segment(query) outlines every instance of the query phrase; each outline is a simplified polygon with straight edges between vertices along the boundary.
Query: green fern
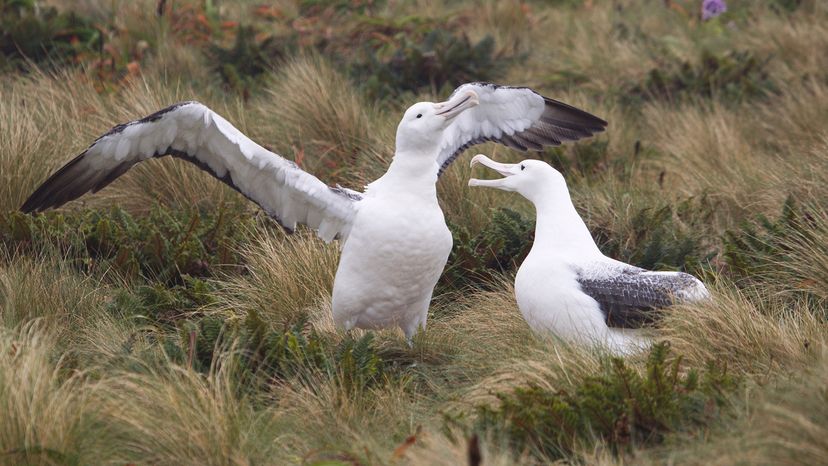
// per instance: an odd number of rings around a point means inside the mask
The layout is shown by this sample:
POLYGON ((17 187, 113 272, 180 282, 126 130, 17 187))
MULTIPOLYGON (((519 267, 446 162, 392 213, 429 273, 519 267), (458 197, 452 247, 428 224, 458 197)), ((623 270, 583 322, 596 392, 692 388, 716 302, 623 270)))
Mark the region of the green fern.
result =
POLYGON ((32 253, 49 250, 56 250, 71 260, 81 270, 88 273, 99 271, 115 271, 126 277, 142 276, 168 286, 184 284, 185 276, 203 277, 212 275, 216 268, 241 263, 233 248, 244 238, 245 227, 255 221, 240 211, 228 208, 212 213, 185 210, 173 211, 154 206, 148 216, 135 218, 122 209, 114 208, 108 211, 52 212, 31 216, 14 211, 0 216, 0 242, 6 250, 32 253))
POLYGON ((493 432, 511 442, 515 452, 528 451, 542 458, 567 458, 578 448, 591 445, 598 439, 604 441, 617 453, 625 452, 635 445, 661 443, 669 433, 697 427, 709 421, 714 411, 725 404, 728 396, 738 385, 738 381, 727 373, 726 369, 711 363, 706 367, 701 384, 696 371, 682 372, 681 357, 670 358, 670 350, 666 342, 653 346, 643 376, 628 366, 622 359, 614 358, 602 374, 587 378, 579 385, 570 390, 549 391, 534 385, 518 388, 513 393, 498 393, 499 407, 484 405, 476 407, 477 420, 474 429, 493 432))
POLYGON ((516 269, 529 252, 533 243, 534 233, 534 220, 526 218, 514 211, 503 207, 494 211, 491 222, 479 233, 473 234, 462 225, 448 224, 454 238, 454 245, 445 271, 440 282, 441 287, 458 289, 468 286, 483 287, 497 274, 516 269))
POLYGON ((626 237, 599 225, 592 225, 591 230, 596 241, 605 254, 647 269, 672 269, 692 272, 696 272, 705 267, 708 260, 715 255, 715 249, 709 242, 704 226, 710 219, 715 211, 715 205, 706 196, 688 198, 677 203, 662 202, 658 204, 642 208, 633 214, 628 221, 630 230, 626 237))

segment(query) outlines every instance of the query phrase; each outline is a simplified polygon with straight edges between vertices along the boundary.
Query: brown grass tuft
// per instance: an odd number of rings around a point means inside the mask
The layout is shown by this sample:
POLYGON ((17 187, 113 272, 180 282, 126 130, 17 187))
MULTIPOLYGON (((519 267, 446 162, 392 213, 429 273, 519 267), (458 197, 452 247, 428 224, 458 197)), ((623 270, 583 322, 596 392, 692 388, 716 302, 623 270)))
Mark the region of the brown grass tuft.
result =
POLYGON ((3 413, 0 428, 0 462, 7 464, 49 465, 58 464, 99 464, 116 460, 119 453, 114 432, 101 422, 102 414, 92 395, 95 386, 87 381, 83 373, 66 374, 64 365, 59 358, 56 363, 52 341, 55 336, 36 321, 13 330, 0 327, 0 409, 3 413))
POLYGON ((339 256, 339 244, 326 244, 310 233, 287 236, 279 232, 263 232, 255 233, 250 243, 246 244, 241 251, 246 267, 246 274, 228 276, 223 279, 219 307, 226 312, 243 315, 253 310, 274 328, 283 328, 296 322, 301 318, 316 315, 315 309, 322 307, 327 309, 339 256))
POLYGON ((688 363, 697 367, 711 361, 726 362, 729 370, 737 374, 745 374, 763 379, 785 372, 793 372, 807 368, 814 360, 814 351, 825 343, 828 329, 822 317, 815 316, 803 301, 788 306, 782 301, 758 290, 750 294, 720 285, 714 294, 714 299, 709 302, 697 305, 684 305, 671 308, 659 325, 660 334, 671 343, 677 354, 682 355, 688 363))

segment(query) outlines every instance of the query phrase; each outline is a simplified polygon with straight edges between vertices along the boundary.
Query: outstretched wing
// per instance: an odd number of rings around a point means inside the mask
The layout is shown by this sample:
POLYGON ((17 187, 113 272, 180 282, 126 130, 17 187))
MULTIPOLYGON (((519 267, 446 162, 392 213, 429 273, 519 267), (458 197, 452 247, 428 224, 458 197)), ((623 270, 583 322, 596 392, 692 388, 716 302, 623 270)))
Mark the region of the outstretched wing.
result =
POLYGON ((578 270, 577 280, 583 292, 597 301, 609 326, 634 328, 654 321, 658 310, 680 302, 693 301, 705 298, 710 295, 703 284, 693 276, 682 272, 653 272, 624 264, 620 267, 604 267, 598 266, 578 270))
POLYGON ((320 237, 326 241, 339 237, 344 239, 348 234, 361 197, 358 193, 338 187, 329 187, 291 162, 265 149, 248 138, 218 114, 198 102, 184 102, 166 108, 144 118, 114 127, 46 180, 26 201, 20 209, 25 212, 36 212, 62 205, 88 192, 97 192, 141 161, 154 157, 173 156, 193 163, 235 189, 256 203, 288 230, 293 230, 298 222, 317 230, 320 237))
POLYGON ((584 111, 558 101, 545 97, 526 87, 510 87, 487 83, 469 83, 458 87, 452 95, 470 89, 479 95, 479 105, 460 114, 444 132, 439 158, 440 174, 467 148, 488 141, 497 142, 521 151, 542 150, 544 146, 554 146, 566 141, 575 141, 605 130, 607 122, 584 111))

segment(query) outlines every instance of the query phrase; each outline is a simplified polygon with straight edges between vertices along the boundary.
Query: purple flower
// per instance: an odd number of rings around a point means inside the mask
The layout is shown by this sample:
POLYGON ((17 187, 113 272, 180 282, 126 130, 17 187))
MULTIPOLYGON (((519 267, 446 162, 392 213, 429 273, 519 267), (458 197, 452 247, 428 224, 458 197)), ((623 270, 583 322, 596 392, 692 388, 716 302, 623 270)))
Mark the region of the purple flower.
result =
POLYGON ((706 21, 716 17, 727 11, 727 6, 724 0, 703 0, 701 8, 702 21, 706 21))

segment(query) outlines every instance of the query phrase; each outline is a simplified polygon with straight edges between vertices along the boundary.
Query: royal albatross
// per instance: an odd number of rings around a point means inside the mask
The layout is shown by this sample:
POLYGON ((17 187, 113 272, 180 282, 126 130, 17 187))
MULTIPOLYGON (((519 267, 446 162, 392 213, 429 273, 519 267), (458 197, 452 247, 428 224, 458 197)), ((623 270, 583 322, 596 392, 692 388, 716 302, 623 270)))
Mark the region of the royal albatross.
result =
POLYGON ((515 293, 518 306, 527 322, 535 331, 551 331, 566 340, 581 344, 599 344, 618 354, 628 354, 647 347, 648 341, 627 331, 653 320, 655 311, 680 301, 686 302, 704 299, 710 296, 703 283, 691 275, 680 272, 657 272, 649 271, 609 258, 602 254, 572 203, 566 183, 561 173, 543 161, 529 160, 514 164, 498 163, 479 153, 471 161, 472 166, 479 163, 500 173, 504 178, 493 180, 469 179, 469 185, 488 187, 517 192, 534 204, 536 211, 536 231, 532 249, 520 267, 515 280, 515 293))
POLYGON ((50 177, 23 203, 22 212, 36 212, 62 205, 86 193, 99 191, 142 160, 169 155, 195 164, 245 195, 290 232, 300 223, 316 230, 323 240, 343 239, 344 243, 333 289, 332 305, 335 322, 346 329, 357 327, 371 329, 399 326, 409 340, 419 327, 425 327, 428 307, 434 287, 446 263, 453 241, 436 198, 436 184, 439 174, 468 147, 486 141, 495 141, 520 150, 536 149, 589 136, 606 128, 604 121, 581 110, 542 96, 528 88, 514 88, 481 82, 461 85, 447 101, 439 103, 420 102, 407 109, 396 131, 396 152, 386 174, 368 185, 363 193, 336 186, 331 188, 294 164, 249 139, 222 117, 197 101, 176 104, 143 118, 114 127, 50 177))

